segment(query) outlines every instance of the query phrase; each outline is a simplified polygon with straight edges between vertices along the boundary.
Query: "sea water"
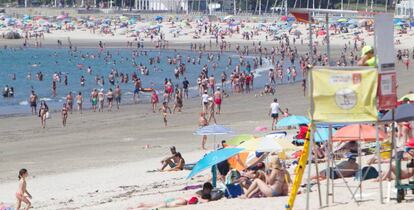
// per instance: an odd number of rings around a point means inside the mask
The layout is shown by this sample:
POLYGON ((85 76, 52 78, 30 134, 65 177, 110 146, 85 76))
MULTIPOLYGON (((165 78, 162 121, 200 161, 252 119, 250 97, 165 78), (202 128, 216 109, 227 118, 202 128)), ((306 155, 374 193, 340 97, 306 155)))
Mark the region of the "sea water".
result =
MULTIPOLYGON (((86 108, 90 107, 89 98, 90 92, 95 88, 99 89, 103 88, 105 92, 110 88, 115 89, 108 81, 108 76, 113 68, 120 73, 129 74, 129 80, 128 84, 120 83, 120 78, 116 78, 116 85, 120 85, 122 92, 122 103, 132 103, 134 86, 130 75, 135 71, 142 82, 142 87, 147 87, 162 91, 165 78, 172 79, 173 85, 177 84, 182 88, 183 75, 178 80, 174 76, 174 70, 177 65, 171 65, 167 63, 167 57, 172 58, 181 55, 182 61, 186 66, 185 76, 193 87, 192 96, 196 96, 197 79, 204 65, 209 66, 209 77, 212 73, 219 85, 221 72, 226 71, 228 78, 239 62, 239 55, 224 53, 220 54, 220 60, 217 52, 211 52, 214 56, 213 63, 207 59, 207 52, 203 52, 200 64, 187 63, 187 57, 198 59, 199 53, 190 51, 154 50, 139 50, 146 51, 147 55, 132 56, 135 49, 109 49, 102 51, 98 49, 78 49, 75 53, 66 48, 41 48, 36 49, 30 48, 26 49, 0 49, 0 84, 2 88, 7 85, 14 88, 14 97, 0 97, 0 116, 8 115, 30 113, 28 101, 31 91, 34 89, 40 100, 45 100, 51 109, 59 109, 65 101, 66 95, 71 91, 75 97, 80 90, 84 98, 86 108), (52 77, 55 72, 68 76, 68 86, 64 85, 62 75, 61 82, 57 82, 57 95, 52 98, 52 77), (149 75, 141 75, 133 64, 133 58, 137 65, 144 64, 149 70, 149 75), (95 75, 104 76, 105 82, 104 86, 95 83, 95 75), (161 62, 150 65, 149 58, 160 56, 161 62), (39 71, 43 73, 43 81, 36 80, 36 75, 39 71), (86 79, 85 86, 80 85, 81 75, 86 79), (88 74, 86 70, 90 65, 93 74, 88 74), (232 57, 232 64, 228 66, 228 57, 232 57), (214 62, 218 68, 213 72, 212 67, 214 62), (107 53, 111 55, 111 59, 105 60, 107 53), (28 74, 32 75, 31 80, 27 79, 28 74), (159 71, 154 71, 155 65, 159 71), (15 73, 16 80, 12 80, 15 73)), ((255 70, 255 86, 262 88, 266 80, 267 71, 271 66, 270 62, 264 58, 263 66, 255 70)), ((253 56, 249 56, 245 58, 253 68, 253 56)), ((149 95, 144 93, 141 97, 144 103, 149 95)), ((285 63, 283 67, 287 68, 290 64, 285 63)), ((240 68, 245 71, 245 66, 240 68)), ((296 79, 300 79, 300 73, 296 79)))

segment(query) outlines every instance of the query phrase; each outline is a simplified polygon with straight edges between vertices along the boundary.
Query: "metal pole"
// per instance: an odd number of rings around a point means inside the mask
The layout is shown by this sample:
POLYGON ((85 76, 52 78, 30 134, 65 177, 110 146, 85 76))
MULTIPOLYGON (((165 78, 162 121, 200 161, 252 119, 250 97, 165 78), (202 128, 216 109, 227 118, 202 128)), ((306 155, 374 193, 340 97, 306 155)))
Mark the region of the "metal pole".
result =
POLYGON ((259 11, 259 15, 261 15, 261 0, 258 0, 259 4, 258 5, 259 9, 258 7, 259 11))
POLYGON ((310 180, 311 174, 311 168, 313 148, 313 143, 314 131, 313 124, 311 124, 311 130, 310 137, 309 142, 310 140, 309 150, 308 167, 307 187, 306 198, 306 210, 308 210, 310 209, 309 205, 310 197, 310 190, 311 190, 310 186, 311 178, 310 180))
MULTIPOLYGON (((375 125, 376 131, 376 150, 378 162, 378 169, 380 175, 382 171, 381 168, 381 162, 380 149, 379 136, 379 132, 378 121, 375 125)), ((380 203, 383 204, 383 190, 382 179, 380 178, 379 186, 380 188, 380 203)), ((391 159, 390 162, 391 164, 391 159)))
MULTIPOLYGON (((392 163, 392 159, 394 150, 396 150, 395 146, 395 125, 396 125, 394 120, 395 118, 395 109, 393 109, 391 110, 392 114, 392 118, 393 122, 391 124, 392 128, 391 133, 391 148, 390 155, 389 170, 391 173, 392 163)), ((390 199, 391 191, 391 181, 389 178, 388 183, 387 203, 388 202, 390 202, 391 198, 390 199)), ((389 176, 389 174, 386 175, 389 176)))
POLYGON ((308 15, 309 17, 309 24, 308 22, 309 26, 309 48, 310 50, 309 55, 310 55, 311 65, 313 65, 313 53, 312 38, 312 15, 310 11, 308 15))
MULTIPOLYGON (((358 143, 358 171, 362 171, 361 169, 362 165, 361 167, 362 162, 361 145, 359 140, 357 141, 358 143)), ((359 184, 360 188, 359 187, 360 196, 359 198, 361 202, 362 198, 362 176, 359 180, 359 184)), ((359 138, 360 140, 362 136, 361 134, 362 130, 362 126, 363 125, 359 124, 359 138)))
POLYGON ((233 0, 233 10, 235 16, 237 13, 236 4, 236 0, 233 0))
MULTIPOLYGON (((329 124, 328 131, 328 141, 325 143, 327 143, 326 147, 327 145, 326 159, 327 157, 326 168, 326 173, 328 177, 329 177, 331 172, 330 173, 330 168, 331 154, 330 145, 332 142, 332 126, 333 125, 329 124)), ((330 178, 328 178, 326 180, 326 186, 327 184, 326 191, 326 205, 329 206, 329 182, 330 178)))
POLYGON ((331 59, 330 58, 330 42, 329 27, 329 15, 330 14, 326 13, 326 36, 327 52, 328 62, 328 66, 332 66, 330 64, 331 59))

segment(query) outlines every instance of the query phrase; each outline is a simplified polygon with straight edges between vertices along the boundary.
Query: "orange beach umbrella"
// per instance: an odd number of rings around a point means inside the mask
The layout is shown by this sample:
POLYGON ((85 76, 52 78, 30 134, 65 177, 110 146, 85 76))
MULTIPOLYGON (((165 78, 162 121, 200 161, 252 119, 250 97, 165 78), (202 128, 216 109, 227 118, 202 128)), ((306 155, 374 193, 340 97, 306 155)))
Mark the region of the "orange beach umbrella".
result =
MULTIPOLYGON (((353 124, 344 127, 338 130, 333 136, 332 140, 335 141, 367 141, 369 142, 376 141, 376 136, 377 136, 375 127, 369 125, 357 124, 353 124)), ((380 141, 384 140, 385 137, 386 139, 386 135, 382 130, 378 130, 378 134, 379 138, 380 141)))

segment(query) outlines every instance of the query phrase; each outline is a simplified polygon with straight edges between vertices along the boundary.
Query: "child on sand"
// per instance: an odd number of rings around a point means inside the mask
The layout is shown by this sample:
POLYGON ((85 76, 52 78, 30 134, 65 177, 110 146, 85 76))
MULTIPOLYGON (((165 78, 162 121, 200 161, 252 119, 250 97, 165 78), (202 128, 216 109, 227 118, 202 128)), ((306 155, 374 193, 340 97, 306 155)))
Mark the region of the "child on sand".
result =
POLYGON ((171 115, 172 113, 172 112, 170 108, 167 103, 168 102, 163 102, 163 106, 158 110, 162 113, 163 117, 163 119, 165 127, 167 127, 167 112, 168 110, 171 115))
POLYGON ((16 191, 16 195, 17 201, 16 210, 20 210, 21 204, 23 201, 26 205, 26 208, 23 210, 28 210, 31 206, 31 202, 27 199, 29 198, 31 199, 32 197, 26 188, 26 180, 25 180, 28 175, 28 171, 25 169, 21 169, 19 172, 18 179, 19 177, 19 187, 17 193, 16 191), (24 195, 26 194, 27 196, 24 195))

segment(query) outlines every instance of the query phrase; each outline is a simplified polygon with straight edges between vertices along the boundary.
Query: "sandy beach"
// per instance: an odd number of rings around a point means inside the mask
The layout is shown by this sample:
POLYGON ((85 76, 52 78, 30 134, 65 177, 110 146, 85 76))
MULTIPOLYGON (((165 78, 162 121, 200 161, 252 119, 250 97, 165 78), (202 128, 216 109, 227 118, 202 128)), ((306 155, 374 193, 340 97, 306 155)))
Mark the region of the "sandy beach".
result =
MULTIPOLYGON (((161 114, 151 112, 150 104, 123 105, 119 111, 96 113, 89 110, 81 115, 75 112, 69 116, 67 126, 62 129, 60 113, 52 113, 52 118, 47 121, 47 128, 41 130, 39 117, 30 115, 0 118, 0 201, 14 206, 17 186, 17 172, 21 167, 29 168, 28 189, 32 195, 33 209, 53 210, 86 209, 90 210, 115 209, 125 209, 136 206, 141 202, 156 202, 168 197, 192 195, 197 190, 182 190, 187 186, 203 184, 209 177, 208 170, 192 179, 185 180, 190 171, 168 172, 147 172, 160 168, 160 160, 169 154, 169 147, 174 145, 183 155, 187 163, 196 163, 206 152, 201 149, 201 137, 192 134, 198 127, 198 117, 201 110, 200 98, 196 97, 184 101, 183 113, 168 115, 169 123, 168 127, 164 127, 161 114)), ((216 116, 218 123, 230 127, 237 134, 254 134, 259 136, 263 134, 253 130, 259 126, 271 127, 271 120, 267 113, 273 98, 277 97, 282 108, 289 108, 290 114, 307 115, 309 100, 303 94, 300 83, 277 86, 275 96, 259 96, 259 89, 249 94, 234 94, 224 100, 221 114, 216 116)), ((410 193, 402 204, 396 204, 394 189, 391 203, 380 204, 378 183, 368 180, 363 183, 362 203, 357 204, 353 201, 342 180, 336 180, 334 203, 330 199, 330 206, 324 209, 357 209, 372 210, 380 208, 397 209, 412 209, 414 196, 410 193)), ((92 35, 87 31, 57 32, 45 35, 42 47, 54 47, 57 40, 66 40, 69 36, 73 44, 79 47, 96 47, 99 41, 105 42, 107 47, 124 47, 129 38, 121 35, 112 37, 108 36, 92 35)), ((252 199, 226 199, 199 205, 181 207, 176 209, 232 209, 243 210, 266 209, 284 209, 288 196, 283 197, 252 199)), ((397 63, 398 75, 398 93, 400 97, 413 90, 414 69, 405 70, 403 63, 397 63)), ((177 38, 167 35, 169 42, 168 49, 189 49, 189 35, 177 38)), ((260 41, 270 49, 276 42, 264 41, 264 33, 247 42, 238 37, 229 38, 229 43, 244 45, 260 41)), ((349 41, 351 37, 333 36, 331 42, 333 55, 337 56, 343 45, 349 41)), ((414 47, 412 40, 413 30, 406 35, 397 38, 402 41, 396 48, 405 49, 414 47)), ((317 188, 315 185, 310 194, 310 209, 320 209, 317 188)), ((302 192, 297 198, 294 209, 305 209, 306 193, 302 192)), ((23 40, 8 40, 0 39, 0 45, 21 46, 23 40)), ((196 43, 208 43, 209 39, 205 36, 201 39, 190 41, 196 43)), ((348 177, 347 182, 355 188, 359 183, 348 177)), ((209 149, 213 149, 213 138, 209 137, 207 145, 209 149)), ((363 33, 367 43, 372 43, 372 36, 363 33)), ((296 129, 288 130, 288 139, 295 135, 296 129)), ((216 141, 228 139, 232 136, 217 136, 216 141)), ((325 198, 325 181, 321 186, 323 198, 325 198)), ((299 51, 305 50, 306 46, 297 44, 299 51)), ((146 38, 147 47, 151 48, 150 40, 146 38)), ((255 84, 257 88, 265 84, 255 84)), ((387 183, 382 188, 386 191, 387 183)), ((327 203, 323 199, 323 207, 327 203)), ((288 170, 293 173, 293 167, 288 170)), ((383 168, 389 167, 383 164, 383 168)))

